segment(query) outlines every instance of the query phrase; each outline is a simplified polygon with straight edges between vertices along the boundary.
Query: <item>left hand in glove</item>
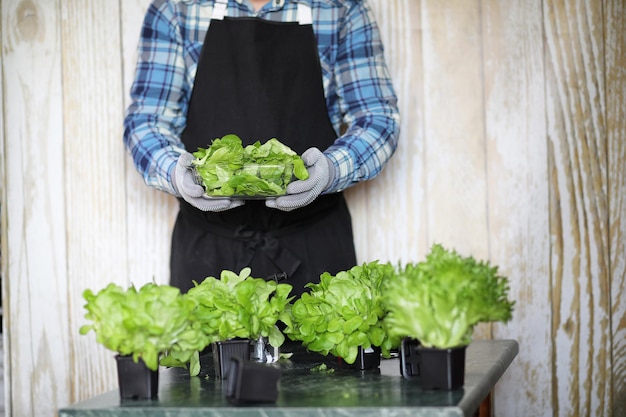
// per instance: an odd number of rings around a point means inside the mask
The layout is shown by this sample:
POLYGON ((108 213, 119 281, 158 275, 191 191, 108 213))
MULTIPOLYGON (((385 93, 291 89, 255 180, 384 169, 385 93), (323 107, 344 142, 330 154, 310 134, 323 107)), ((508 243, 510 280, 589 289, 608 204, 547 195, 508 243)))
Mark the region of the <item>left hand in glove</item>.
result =
POLYGON ((203 197, 204 191, 203 187, 195 182, 191 168, 194 157, 189 152, 185 152, 180 155, 174 171, 173 180, 173 185, 179 197, 181 197, 191 205, 205 212, 219 212, 232 209, 240 206, 245 203, 241 200, 232 200, 229 198, 218 198, 212 199, 203 197))
POLYGON ((318 197, 332 182, 334 178, 334 167, 330 160, 317 148, 310 148, 302 154, 302 158, 306 167, 308 168, 309 178, 305 180, 298 180, 291 183, 287 186, 287 194, 273 199, 266 200, 266 206, 284 211, 290 211, 308 205, 318 197))

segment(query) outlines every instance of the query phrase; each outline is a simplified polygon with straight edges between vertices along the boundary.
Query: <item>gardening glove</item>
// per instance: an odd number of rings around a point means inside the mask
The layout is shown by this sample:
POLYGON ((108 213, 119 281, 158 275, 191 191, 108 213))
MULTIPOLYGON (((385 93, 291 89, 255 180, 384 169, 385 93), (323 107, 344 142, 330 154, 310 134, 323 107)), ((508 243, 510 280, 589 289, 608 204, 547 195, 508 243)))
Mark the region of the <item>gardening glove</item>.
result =
POLYGON ((298 180, 291 183, 287 186, 287 195, 271 199, 266 200, 266 206, 284 211, 290 211, 307 205, 314 201, 332 182, 334 178, 334 167, 331 161, 317 148, 310 148, 303 153, 302 158, 306 167, 308 168, 309 178, 305 180, 298 180))
POLYGON ((193 155, 187 152, 183 152, 180 156, 176 165, 174 175, 173 184, 176 191, 182 198, 193 206, 203 211, 219 212, 238 207, 245 203, 241 200, 233 200, 229 198, 206 198, 202 196, 205 194, 203 187, 196 182, 194 176, 191 166, 194 159, 193 155))

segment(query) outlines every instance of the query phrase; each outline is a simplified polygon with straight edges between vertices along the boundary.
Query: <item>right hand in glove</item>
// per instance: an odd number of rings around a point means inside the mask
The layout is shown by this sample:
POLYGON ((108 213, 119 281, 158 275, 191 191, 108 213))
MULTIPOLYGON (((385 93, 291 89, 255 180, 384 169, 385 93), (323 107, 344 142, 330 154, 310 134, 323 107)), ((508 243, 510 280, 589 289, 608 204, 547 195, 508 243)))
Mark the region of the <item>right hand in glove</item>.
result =
POLYGON ((266 200, 266 206, 284 211, 291 211, 306 206, 312 202, 332 183, 334 176, 334 167, 328 158, 317 148, 313 147, 305 151, 302 155, 303 161, 309 172, 309 179, 294 181, 287 186, 287 194, 276 198, 266 200))
POLYGON ((204 193, 203 187, 196 183, 192 169, 192 162, 194 159, 193 155, 187 152, 183 152, 180 156, 176 165, 173 180, 173 184, 176 191, 182 198, 193 206, 203 211, 219 212, 235 208, 244 204, 243 200, 233 200, 229 198, 207 198, 203 197, 204 193))

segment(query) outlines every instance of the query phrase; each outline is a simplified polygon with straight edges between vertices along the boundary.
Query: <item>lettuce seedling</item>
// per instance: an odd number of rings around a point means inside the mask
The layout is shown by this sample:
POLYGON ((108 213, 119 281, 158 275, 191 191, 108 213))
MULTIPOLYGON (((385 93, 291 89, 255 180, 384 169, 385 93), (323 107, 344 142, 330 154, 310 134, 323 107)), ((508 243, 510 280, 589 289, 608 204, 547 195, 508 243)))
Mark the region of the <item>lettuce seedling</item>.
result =
POLYGON ((389 335, 383 321, 387 313, 383 301, 383 282, 390 277, 394 270, 390 264, 382 264, 375 261, 337 273, 335 277, 327 272, 323 273, 318 284, 310 283, 305 286, 311 290, 303 294, 292 306, 292 322, 284 331, 290 339, 300 341, 308 349, 325 355, 329 353, 341 358, 347 363, 351 364, 355 362, 359 346, 365 349, 375 346, 381 348, 383 356, 389 357, 391 349, 399 346, 400 340, 389 335))
POLYGON ((514 303, 508 299, 509 286, 507 278, 498 274, 498 268, 485 261, 478 261, 471 257, 463 257, 453 250, 445 249, 441 244, 434 244, 424 262, 411 263, 399 268, 392 278, 386 282, 385 297, 389 313, 385 319, 391 332, 398 336, 415 338, 424 346, 444 349, 465 346, 471 342, 474 326, 481 322, 499 321, 506 323, 511 319, 514 303))
POLYGON ((136 363, 141 358, 147 367, 152 370, 157 370, 161 357, 170 356, 170 362, 183 366, 190 363, 190 373, 195 376, 199 371, 199 361, 198 352, 205 348, 209 342, 202 332, 194 328, 191 319, 195 303, 182 294, 179 289, 171 286, 148 283, 138 289, 134 286, 124 289, 118 285, 112 283, 96 293, 89 289, 83 291, 83 298, 87 301, 84 307, 87 311, 85 318, 91 322, 80 327, 79 331, 82 336, 93 330, 96 335, 96 340, 106 348, 123 356, 131 355, 136 363))
POLYGON ((289 284, 252 277, 250 268, 246 267, 238 274, 232 271, 226 270, 222 271, 219 279, 215 277, 208 277, 200 283, 194 282, 194 287, 189 290, 187 294, 195 302, 194 320, 205 337, 214 342, 240 338, 257 340, 260 336, 267 337, 270 345, 280 347, 286 338, 276 325, 280 320, 289 322, 292 297, 289 295, 293 287, 289 284))

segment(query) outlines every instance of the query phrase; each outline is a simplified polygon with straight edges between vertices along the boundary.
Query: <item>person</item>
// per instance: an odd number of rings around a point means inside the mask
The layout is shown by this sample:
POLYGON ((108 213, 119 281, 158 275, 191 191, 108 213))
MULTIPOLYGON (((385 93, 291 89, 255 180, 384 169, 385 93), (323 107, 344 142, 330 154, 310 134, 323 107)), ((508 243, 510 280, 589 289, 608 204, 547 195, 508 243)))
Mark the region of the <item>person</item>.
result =
POLYGON ((185 291, 208 276, 219 277, 222 270, 238 271, 249 266, 255 278, 285 274, 295 296, 301 296, 307 282, 318 282, 323 271, 333 274, 357 265, 350 213, 342 191, 356 184, 376 177, 394 154, 398 141, 400 120, 396 96, 384 58, 380 34, 371 9, 366 0, 153 0, 147 10, 141 30, 135 76, 130 92, 131 100, 124 121, 124 144, 147 185, 176 196, 181 204, 172 235, 170 261, 170 283, 185 291), (289 183, 286 196, 263 200, 202 197, 205 191, 195 181, 190 167, 194 151, 227 134, 237 134, 246 144, 276 138, 303 157, 310 178, 289 183))

